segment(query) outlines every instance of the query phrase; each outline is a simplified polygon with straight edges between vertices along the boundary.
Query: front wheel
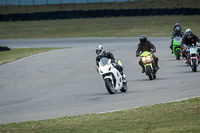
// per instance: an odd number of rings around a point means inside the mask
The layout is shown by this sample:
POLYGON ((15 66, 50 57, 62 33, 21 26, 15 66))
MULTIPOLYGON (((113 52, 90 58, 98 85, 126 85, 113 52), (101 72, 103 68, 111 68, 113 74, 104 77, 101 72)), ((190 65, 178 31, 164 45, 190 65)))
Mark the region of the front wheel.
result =
POLYGON ((193 69, 191 69, 195 72, 197 72, 197 68, 196 59, 192 59, 193 69))
POLYGON ((110 94, 114 94, 115 93, 115 89, 113 84, 112 83, 111 79, 104 79, 106 88, 107 88, 107 90, 110 94))
POLYGON ((150 80, 153 80, 153 75, 152 70, 150 65, 149 65, 147 66, 146 67, 147 75, 148 75, 150 80))
POLYGON ((179 60, 180 60, 181 53, 180 49, 177 49, 176 52, 176 59, 179 60))

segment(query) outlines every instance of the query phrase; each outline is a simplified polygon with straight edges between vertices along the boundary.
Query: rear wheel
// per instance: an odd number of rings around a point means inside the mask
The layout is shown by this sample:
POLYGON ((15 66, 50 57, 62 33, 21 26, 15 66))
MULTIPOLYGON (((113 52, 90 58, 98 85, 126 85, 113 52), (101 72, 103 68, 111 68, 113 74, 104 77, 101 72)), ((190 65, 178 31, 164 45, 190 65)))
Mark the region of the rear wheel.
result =
POLYGON ((111 80, 109 79, 104 79, 106 88, 107 88, 107 90, 110 94, 114 94, 115 92, 115 90, 114 85, 113 85, 111 80))
POLYGON ((180 60, 181 53, 180 49, 177 49, 176 52, 176 59, 179 60, 180 60))
POLYGON ((153 75, 151 67, 148 65, 147 67, 146 65, 147 75, 148 75, 150 80, 153 80, 153 75))

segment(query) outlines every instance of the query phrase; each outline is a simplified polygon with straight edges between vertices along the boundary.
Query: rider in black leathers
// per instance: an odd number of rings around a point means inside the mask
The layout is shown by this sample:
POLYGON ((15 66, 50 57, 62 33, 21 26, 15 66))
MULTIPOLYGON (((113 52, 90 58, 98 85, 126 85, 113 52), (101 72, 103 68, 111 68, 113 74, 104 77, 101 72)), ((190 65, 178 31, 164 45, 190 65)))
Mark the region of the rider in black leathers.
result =
POLYGON ((182 30, 182 29, 179 23, 176 23, 173 29, 174 32, 177 26, 178 27, 182 30))
MULTIPOLYGON (((152 52, 152 54, 153 58, 153 59, 155 63, 154 65, 156 69, 159 69, 158 62, 159 59, 153 54, 154 53, 156 52, 156 47, 149 41, 147 39, 146 35, 141 35, 140 38, 140 42, 137 47, 136 53, 136 57, 137 57, 142 53, 145 51, 152 52)), ((143 74, 145 70, 144 65, 142 61, 142 59, 140 59, 139 64, 142 68, 142 72, 143 74)))
MULTIPOLYGON (((184 45, 188 46, 186 47, 191 47, 192 45, 193 43, 195 47, 197 45, 197 41, 199 44, 200 42, 199 38, 195 35, 193 34, 192 30, 188 30, 184 36, 183 36, 181 44, 184 48, 184 45)), ((185 57, 186 57, 186 49, 182 52, 182 56, 185 57)), ((188 62, 186 58, 185 60, 186 64, 188 62)), ((198 52, 200 52, 199 50, 198 52)))

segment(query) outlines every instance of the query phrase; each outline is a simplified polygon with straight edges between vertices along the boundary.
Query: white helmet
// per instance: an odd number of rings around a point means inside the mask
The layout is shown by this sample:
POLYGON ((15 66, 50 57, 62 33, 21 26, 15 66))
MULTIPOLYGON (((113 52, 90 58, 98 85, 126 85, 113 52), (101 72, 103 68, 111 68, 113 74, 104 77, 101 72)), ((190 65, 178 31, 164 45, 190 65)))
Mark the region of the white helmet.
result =
POLYGON ((186 32, 191 31, 191 29, 186 29, 185 33, 188 33, 186 32))
POLYGON ((104 50, 103 46, 102 45, 98 45, 95 49, 97 55, 101 56, 103 54, 104 50))

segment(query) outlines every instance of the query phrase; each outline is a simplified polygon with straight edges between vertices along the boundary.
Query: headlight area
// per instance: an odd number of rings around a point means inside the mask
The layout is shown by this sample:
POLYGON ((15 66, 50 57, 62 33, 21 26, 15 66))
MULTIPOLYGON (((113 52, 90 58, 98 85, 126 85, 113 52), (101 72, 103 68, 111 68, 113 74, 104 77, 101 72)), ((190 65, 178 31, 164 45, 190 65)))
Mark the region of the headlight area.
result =
POLYGON ((147 57, 142 57, 142 61, 145 62, 150 62, 151 61, 151 57, 149 56, 145 56, 147 57))

